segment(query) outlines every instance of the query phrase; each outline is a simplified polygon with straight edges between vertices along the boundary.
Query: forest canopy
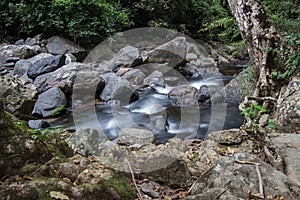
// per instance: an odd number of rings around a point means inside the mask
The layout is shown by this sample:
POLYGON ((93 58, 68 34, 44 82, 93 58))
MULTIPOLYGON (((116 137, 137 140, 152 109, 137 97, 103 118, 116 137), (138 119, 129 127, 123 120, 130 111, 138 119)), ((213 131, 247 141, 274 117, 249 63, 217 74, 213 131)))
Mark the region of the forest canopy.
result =
MULTIPOLYGON (((112 34, 132 28, 149 26, 164 27, 177 30, 189 35, 199 37, 205 37, 209 39, 222 41, 228 43, 235 42, 241 39, 237 25, 226 0, 117 0, 46 0, 42 1, 34 0, 17 0, 13 1, 3 0, 0 3, 0 34, 2 39, 6 35, 20 37, 32 36, 36 34, 42 33, 47 36, 58 34, 76 41, 88 40, 93 41, 94 38, 102 39, 112 34)), ((296 0, 261 0, 267 12, 268 16, 280 32, 289 35, 300 33, 300 3, 296 0)))

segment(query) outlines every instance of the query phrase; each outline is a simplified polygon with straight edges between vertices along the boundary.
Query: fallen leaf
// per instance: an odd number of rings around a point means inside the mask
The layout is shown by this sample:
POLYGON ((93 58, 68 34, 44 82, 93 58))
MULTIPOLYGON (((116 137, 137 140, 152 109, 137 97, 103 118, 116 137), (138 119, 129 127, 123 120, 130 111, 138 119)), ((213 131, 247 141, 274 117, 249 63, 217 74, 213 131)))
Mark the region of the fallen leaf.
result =
POLYGON ((69 200, 69 197, 62 193, 57 191, 50 191, 50 197, 54 198, 55 199, 65 200, 69 200))

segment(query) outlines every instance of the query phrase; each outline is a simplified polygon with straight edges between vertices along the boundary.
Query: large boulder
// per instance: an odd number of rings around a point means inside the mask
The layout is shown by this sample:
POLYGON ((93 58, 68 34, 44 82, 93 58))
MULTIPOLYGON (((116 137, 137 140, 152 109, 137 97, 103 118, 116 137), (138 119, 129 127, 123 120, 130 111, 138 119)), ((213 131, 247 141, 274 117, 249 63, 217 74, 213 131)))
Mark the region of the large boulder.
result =
POLYGON ((108 73, 100 76, 105 80, 105 86, 100 95, 100 98, 106 101, 114 100, 123 103, 127 104, 137 99, 137 94, 133 87, 131 86, 130 82, 113 73, 108 73))
POLYGON ((32 65, 32 64, 40 60, 44 59, 48 57, 51 57, 52 55, 48 53, 41 53, 31 57, 32 58, 18 60, 15 64, 13 72, 13 75, 15 75, 19 77, 22 77, 25 73, 26 75, 28 70, 32 65))
POLYGON ((85 49, 64 38, 58 36, 55 36, 48 38, 47 49, 49 53, 56 55, 71 54, 75 56, 78 61, 82 61, 86 55, 86 53, 85 49))
POLYGON ((246 153, 238 153, 220 158, 217 162, 213 164, 211 168, 206 171, 197 181, 191 192, 191 196, 189 196, 185 199, 193 200, 200 199, 206 199, 217 194, 219 199, 245 199, 248 191, 251 191, 250 196, 260 194, 258 171, 260 172, 263 181, 262 185, 265 197, 269 196, 276 197, 280 197, 284 199, 291 200, 300 198, 300 186, 290 179, 280 171, 276 170, 266 163, 254 156, 246 153), (257 166, 253 165, 258 162, 257 166))
POLYGON ((32 113, 34 115, 45 117, 48 117, 56 115, 60 113, 60 111, 64 109, 64 108, 67 104, 66 98, 63 92, 57 87, 54 87, 44 92, 38 96, 38 99, 34 106, 32 113))
POLYGON ((105 82, 101 79, 100 74, 92 65, 79 63, 73 62, 75 63, 70 63, 58 69, 53 72, 39 76, 35 79, 34 84, 37 88, 40 93, 45 91, 53 87, 58 87, 65 93, 72 93, 74 82, 78 83, 76 88, 80 90, 80 83, 86 90, 86 86, 89 86, 91 88, 103 88, 105 82), (85 80, 81 81, 84 76, 85 80), (79 79, 81 80, 77 80, 77 76, 79 79), (84 83, 89 83, 89 85, 84 83))
POLYGON ((191 86, 187 85, 182 85, 174 87, 168 94, 168 97, 173 99, 176 100, 176 104, 181 105, 198 105, 198 90, 195 88, 191 86))
MULTIPOLYGON (((275 156, 275 159, 269 158, 269 160, 273 161, 273 163, 271 162, 274 166, 282 170, 288 176, 295 181, 300 185, 300 173, 299 175, 300 167, 300 135, 298 134, 288 134, 276 133, 275 133, 268 134, 270 144, 269 148, 274 152, 275 152, 280 156, 275 156), (276 162, 276 157, 280 159, 276 162)), ((272 157, 274 156, 269 155, 272 157)))
POLYGON ((160 71, 157 70, 153 72, 144 79, 143 83, 146 85, 153 86, 151 87, 157 86, 164 87, 166 84, 164 78, 164 74, 160 71))
POLYGON ((57 55, 55 56, 51 56, 42 58, 36 61, 28 68, 28 72, 27 73, 30 78, 35 79, 37 76, 51 72, 64 65, 65 63, 66 57, 63 55, 57 55))
POLYGON ((139 144, 143 145, 146 144, 150 144, 154 142, 155 138, 154 139, 154 134, 150 131, 142 129, 132 128, 123 128, 119 133, 119 135, 117 141, 119 144, 123 144, 130 145, 139 144))
POLYGON ((276 125, 278 129, 284 132, 293 132, 300 131, 300 76, 296 76, 291 79, 291 80, 286 88, 283 88, 278 99, 277 104, 276 121, 276 125))
POLYGON ((7 58, 12 57, 17 57, 23 59, 31 57, 37 54, 36 49, 35 51, 34 47, 26 45, 18 45, 20 46, 14 45, 5 45, 0 47, 0 57, 7 59, 7 58))
POLYGON ((138 85, 142 84, 145 77, 145 74, 139 69, 133 69, 125 73, 122 77, 127 80, 132 84, 134 85, 138 85))
POLYGON ((146 53, 146 62, 153 63, 167 63, 170 67, 174 68, 178 67, 186 62, 185 57, 186 59, 187 47, 187 43, 185 38, 183 37, 178 37, 146 53))
POLYGON ((116 65, 118 67, 134 67, 141 63, 142 62, 142 58, 140 52, 138 48, 134 47, 128 45, 120 49, 118 53, 111 59, 116 65))
POLYGON ((36 100, 37 98, 37 91, 35 86, 31 84, 26 83, 22 80, 17 78, 9 77, 4 77, 0 76, 0 98, 4 102, 4 106, 5 110, 16 116, 20 118, 26 119, 30 116, 36 100))

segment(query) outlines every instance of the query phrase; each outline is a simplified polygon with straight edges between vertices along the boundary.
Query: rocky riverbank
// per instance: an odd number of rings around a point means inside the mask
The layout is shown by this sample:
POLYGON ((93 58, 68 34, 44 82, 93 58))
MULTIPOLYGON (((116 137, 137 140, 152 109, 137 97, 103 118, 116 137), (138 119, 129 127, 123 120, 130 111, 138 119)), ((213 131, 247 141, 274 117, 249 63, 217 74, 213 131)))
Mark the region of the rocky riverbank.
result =
POLYGON ((299 127, 300 111, 299 102, 300 80, 299 76, 293 77, 288 85, 282 89, 279 99, 274 103, 277 108, 275 123, 278 128, 277 133, 267 128, 268 122, 273 116, 264 115, 259 122, 259 128, 269 130, 266 134, 258 138, 242 129, 233 129, 210 133, 204 140, 196 139, 181 140, 187 136, 173 138, 164 144, 156 144, 153 130, 132 127, 122 128, 115 140, 110 141, 92 127, 74 130, 59 130, 45 129, 33 130, 27 127, 26 122, 35 129, 48 127, 47 120, 75 107, 80 113, 95 106, 94 100, 99 103, 110 105, 126 105, 139 99, 139 90, 150 89, 156 90, 171 87, 165 95, 177 105, 186 106, 204 105, 209 106, 220 103, 240 103, 246 94, 245 86, 249 91, 250 81, 246 86, 241 83, 248 79, 249 71, 243 73, 224 87, 205 84, 198 88, 189 85, 186 80, 194 78, 222 77, 217 67, 221 62, 230 62, 207 44, 198 46, 181 36, 174 37, 167 42, 156 44, 137 43, 114 46, 109 50, 113 54, 100 57, 97 47, 87 58, 84 49, 62 38, 55 36, 46 40, 39 36, 18 41, 14 44, 0 44, 0 54, 1 88, 0 92, 1 104, 0 126, 1 130, 1 157, 0 164, 1 172, 0 199, 186 199, 300 199, 299 154, 300 148, 299 127), (18 121, 8 114, 4 110, 26 121, 18 121))

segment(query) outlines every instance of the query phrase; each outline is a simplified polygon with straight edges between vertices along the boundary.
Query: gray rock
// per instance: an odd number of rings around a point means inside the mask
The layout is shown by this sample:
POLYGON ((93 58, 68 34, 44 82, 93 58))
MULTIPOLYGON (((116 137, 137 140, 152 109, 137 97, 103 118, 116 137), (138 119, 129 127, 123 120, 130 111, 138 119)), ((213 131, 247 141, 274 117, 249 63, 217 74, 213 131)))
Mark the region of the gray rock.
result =
POLYGON ((222 145, 237 145, 242 143, 244 138, 242 132, 238 129, 232 129, 230 130, 218 131, 210 133, 207 138, 208 139, 215 141, 222 145))
POLYGON ((145 145, 139 148, 135 151, 128 152, 128 147, 122 146, 117 146, 110 148, 104 148, 98 155, 102 162, 104 164, 119 171, 130 173, 130 171, 128 168, 128 163, 129 161, 132 171, 136 174, 141 174, 146 177, 154 181, 165 183, 165 184, 174 188, 187 188, 192 184, 192 180, 191 175, 185 162, 177 158, 176 157, 171 149, 159 149, 154 145, 148 144, 150 145, 145 145))
POLYGON ((122 77, 127 80, 132 84, 134 85, 138 85, 142 84, 145 77, 145 74, 139 69, 133 69, 125 73, 122 77))
POLYGON ((134 67, 138 65, 142 62, 142 58, 140 52, 138 48, 134 47, 128 45, 120 49, 118 53, 111 59, 115 63, 117 67, 134 67))
POLYGON ((77 61, 82 61, 86 55, 86 53, 85 49, 64 38, 58 36, 54 36, 49 38, 48 37, 47 49, 49 53, 57 55, 70 54, 74 55, 76 57, 77 61))
POLYGON ((263 181, 265 197, 271 195, 275 197, 281 196, 288 200, 299 199, 300 195, 300 186, 298 185, 281 172, 276 170, 261 160, 254 156, 246 153, 238 153, 220 158, 217 162, 200 177, 191 192, 191 196, 186 199, 196 199, 206 195, 210 191, 214 188, 219 191, 219 199, 245 199, 248 189, 250 189, 252 194, 258 194, 259 191, 257 171, 255 165, 237 163, 236 160, 260 163, 259 168, 263 181))
POLYGON ((29 68, 34 63, 38 61, 52 56, 51 54, 46 53, 42 53, 37 55, 36 55, 28 59, 22 59, 16 62, 13 72, 13 74, 18 76, 19 77, 23 76, 26 72, 26 75, 29 68))
POLYGON ((164 76, 162 72, 156 70, 156 71, 153 72, 144 79, 143 83, 146 85, 153 86, 151 87, 157 86, 164 87, 166 83, 165 84, 164 76))
POLYGON ((210 92, 207 85, 202 85, 199 90, 199 92, 198 97, 199 101, 204 102, 206 100, 210 99, 210 92))
POLYGON ((58 87, 54 87, 39 95, 38 98, 37 102, 36 102, 33 110, 32 113, 34 115, 45 117, 53 116, 59 114, 59 110, 60 110, 65 107, 67 103, 66 98, 64 94, 58 87))
POLYGON ((146 144, 150 144, 154 142, 155 138, 154 139, 154 134, 150 131, 142 129, 130 128, 123 128, 119 133, 119 135, 117 141, 118 144, 124 144, 128 145, 141 144, 141 145, 146 144))
POLYGON ((134 89, 131 85, 130 82, 118 76, 113 73, 108 73, 100 76, 105 80, 105 86, 100 95, 101 99, 105 100, 106 101, 114 100, 127 104, 137 99, 137 94, 134 89))
POLYGON ((285 132, 293 132, 300 131, 300 76, 296 76, 291 79, 291 80, 286 88, 283 88, 278 99, 277 104, 277 110, 275 118, 276 125, 279 130, 285 132))
POLYGON ((270 148, 274 150, 282 159, 282 163, 284 164, 283 171, 289 177, 294 180, 300 185, 300 173, 299 175, 300 167, 300 135, 298 134, 289 134, 271 133, 273 134, 268 134, 268 135, 270 139, 270 148))
POLYGON ((98 150, 99 146, 99 138, 98 131, 97 131, 93 129, 78 129, 80 130, 76 130, 76 132, 71 134, 66 140, 67 143, 72 146, 78 151, 82 154, 85 155, 95 154, 98 150))
POLYGON ((25 45, 33 46, 34 45, 38 44, 38 40, 35 38, 27 38, 25 41, 25 45))
POLYGON ((25 43, 24 39, 20 39, 16 41, 14 45, 24 45, 25 43))
POLYGON ((5 45, 1 47, 0 48, 0 57, 7 59, 7 58, 12 57, 17 57, 23 59, 31 57, 37 54, 37 53, 33 47, 32 46, 24 45, 5 45))
POLYGON ((54 56, 46 57, 42 58, 33 63, 32 64, 28 69, 28 71, 27 73, 29 77, 33 79, 40 75, 45 74, 51 72, 64 65, 66 57, 63 55, 56 55, 58 56, 54 56))
POLYGON ((177 104, 180 105, 198 105, 198 93, 197 89, 191 86, 187 85, 179 85, 181 86, 177 86, 170 91, 168 95, 169 98, 175 99, 177 104))
POLYGON ((5 77, 0 76, 0 97, 3 101, 5 110, 18 117, 24 119, 28 118, 30 116, 36 100, 37 98, 37 91, 34 85, 26 83, 22 80, 16 78, 10 77, 5 77))
POLYGON ((158 47, 147 53, 146 54, 146 62, 153 63, 167 63, 170 67, 175 68, 179 66, 184 64, 186 62, 185 60, 187 51, 187 47, 186 40, 184 37, 177 37, 171 41, 164 44, 158 47))
MULTIPOLYGON (((72 93, 74 82, 76 82, 78 73, 82 74, 86 72, 88 74, 92 75, 90 79, 97 80, 99 76, 100 78, 100 74, 92 65, 79 63, 73 62, 75 63, 70 63, 61 67, 53 72, 48 73, 37 77, 34 81, 34 84, 37 88, 40 93, 41 93, 53 87, 58 87, 65 93, 72 93)), ((85 83, 91 83, 90 88, 99 88, 104 87, 101 85, 97 85, 101 82, 95 82, 94 83, 88 79, 85 83)), ((78 83, 82 83, 82 81, 78 81, 78 83)), ((104 82, 102 81, 101 81, 102 84, 104 82)), ((83 85, 87 85, 85 84, 83 83, 83 85)))
POLYGON ((47 121, 43 120, 29 120, 28 123, 29 127, 33 129, 38 129, 50 127, 50 125, 47 121))

